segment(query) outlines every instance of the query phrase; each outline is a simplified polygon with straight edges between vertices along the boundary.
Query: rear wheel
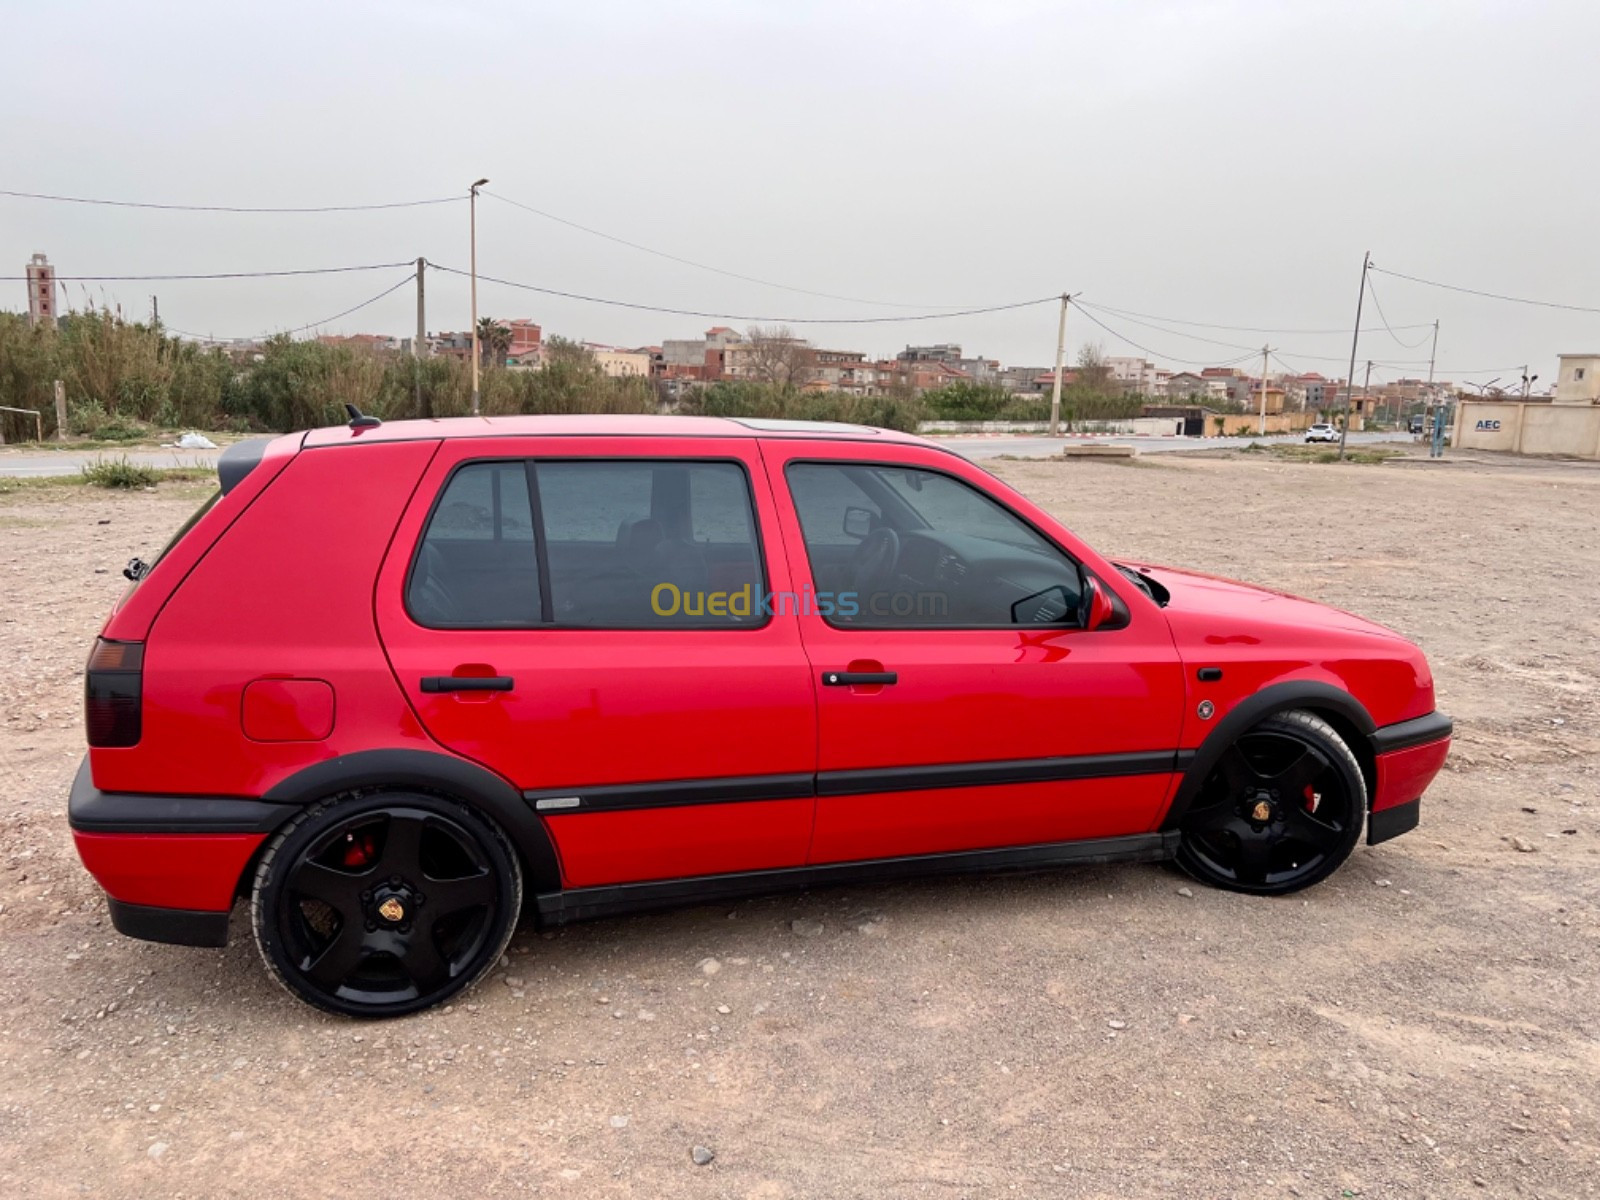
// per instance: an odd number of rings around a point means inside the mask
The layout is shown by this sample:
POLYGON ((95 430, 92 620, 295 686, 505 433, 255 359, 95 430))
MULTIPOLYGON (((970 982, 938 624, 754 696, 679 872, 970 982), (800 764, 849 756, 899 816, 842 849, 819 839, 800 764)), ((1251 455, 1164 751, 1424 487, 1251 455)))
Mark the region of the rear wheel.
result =
POLYGON ((517 859, 500 830, 484 815, 455 802, 421 794, 382 793, 334 800, 306 810, 273 838, 256 871, 252 901, 253 926, 258 946, 270 971, 292 994, 324 1010, 360 1017, 396 1017, 435 1005, 466 988, 500 958, 512 935, 521 905, 522 881, 517 859))
POLYGON ((1348 857, 1359 839, 1367 804, 1365 781, 1354 755, 1335 729, 1311 713, 1294 711, 1270 717, 1240 737, 1222 756, 1184 817, 1178 864, 1200 881, 1235 891, 1268 895, 1293 892, 1324 879, 1348 857))

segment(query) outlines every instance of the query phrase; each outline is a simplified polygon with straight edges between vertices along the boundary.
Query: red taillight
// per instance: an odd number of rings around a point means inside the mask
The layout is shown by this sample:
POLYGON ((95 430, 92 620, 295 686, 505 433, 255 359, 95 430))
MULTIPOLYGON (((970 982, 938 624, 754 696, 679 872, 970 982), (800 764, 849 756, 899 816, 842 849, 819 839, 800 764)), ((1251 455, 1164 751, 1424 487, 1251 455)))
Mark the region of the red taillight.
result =
POLYGON ((102 638, 97 640, 87 664, 85 690, 85 710, 87 739, 90 746, 98 748, 128 747, 138 743, 142 731, 141 694, 143 643, 110 641, 102 638))

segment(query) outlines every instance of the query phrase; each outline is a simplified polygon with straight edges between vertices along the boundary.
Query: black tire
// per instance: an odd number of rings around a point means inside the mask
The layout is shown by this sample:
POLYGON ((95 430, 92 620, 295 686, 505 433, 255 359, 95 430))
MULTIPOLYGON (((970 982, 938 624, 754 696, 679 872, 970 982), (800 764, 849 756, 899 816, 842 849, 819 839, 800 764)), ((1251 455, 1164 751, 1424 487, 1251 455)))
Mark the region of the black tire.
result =
POLYGON ((1311 712, 1289 711, 1265 719, 1240 737, 1212 770, 1182 821, 1177 863, 1195 879, 1216 887, 1257 895, 1279 895, 1294 892, 1321 881, 1341 865, 1359 842, 1367 808, 1367 787, 1357 759, 1335 729, 1311 712))
POLYGON ((362 1018, 395 1017, 438 1005, 471 985, 498 961, 512 938, 522 901, 522 876, 517 856, 498 826, 481 812, 453 801, 417 793, 388 792, 343 797, 317 804, 297 816, 272 838, 256 869, 252 893, 252 922, 257 945, 270 973, 295 997, 327 1011, 362 1018))

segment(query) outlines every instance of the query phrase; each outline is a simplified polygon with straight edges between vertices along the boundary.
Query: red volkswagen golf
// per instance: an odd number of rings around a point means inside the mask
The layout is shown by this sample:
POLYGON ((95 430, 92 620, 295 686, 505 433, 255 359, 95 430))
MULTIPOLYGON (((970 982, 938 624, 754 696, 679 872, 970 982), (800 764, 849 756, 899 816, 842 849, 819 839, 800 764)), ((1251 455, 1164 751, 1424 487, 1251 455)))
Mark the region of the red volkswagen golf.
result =
POLYGON ((1219 578, 1106 560, 1026 499, 964 459, 915 437, 845 425, 664 417, 555 417, 380 423, 357 416, 349 426, 241 443, 221 456, 220 489, 152 564, 141 563, 92 651, 85 676, 89 754, 70 795, 70 819, 82 861, 107 891, 118 930, 162 942, 222 946, 235 900, 245 897, 265 963, 294 994, 327 1010, 369 1017, 414 1012, 459 992, 499 958, 526 901, 541 924, 798 886, 923 874, 1173 858, 1200 881, 1255 894, 1289 893, 1328 876, 1358 843, 1393 838, 1418 824, 1419 798, 1445 760, 1450 736, 1423 653, 1399 635, 1347 613, 1219 578))

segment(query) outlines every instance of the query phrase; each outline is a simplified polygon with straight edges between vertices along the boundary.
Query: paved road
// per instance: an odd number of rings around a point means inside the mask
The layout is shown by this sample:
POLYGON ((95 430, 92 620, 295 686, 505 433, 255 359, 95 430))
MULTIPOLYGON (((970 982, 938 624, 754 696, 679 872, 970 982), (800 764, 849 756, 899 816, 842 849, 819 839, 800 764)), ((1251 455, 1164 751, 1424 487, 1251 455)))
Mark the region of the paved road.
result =
MULTIPOLYGON (((981 460, 1006 455, 1021 457, 1046 457, 1056 455, 1064 445, 1106 443, 1135 446, 1141 454, 1199 449, 1236 448, 1255 443, 1295 443, 1302 440, 1299 435, 1211 438, 1107 436, 1064 438, 1022 435, 999 435, 983 437, 946 436, 935 440, 970 459, 981 460)), ((76 474, 85 464, 99 458, 127 458, 134 463, 156 467, 194 466, 213 467, 220 452, 163 449, 128 451, 0 451, 0 476, 53 476, 76 474)), ((1350 444, 1411 440, 1404 435, 1380 433, 1352 433, 1349 438, 1350 444)))
POLYGON ((133 463, 159 468, 186 467, 215 467, 220 450, 193 450, 160 449, 156 450, 42 451, 0 451, 0 476, 37 477, 77 474, 84 465, 97 459, 119 459, 125 456, 133 463))
MULTIPOLYGON (((1007 455, 1019 457, 1048 457, 1057 454, 1064 445, 1109 444, 1134 446, 1141 454, 1201 449, 1242 448, 1251 444, 1298 443, 1303 441, 1303 435, 1274 435, 1262 437, 1189 438, 1183 437, 1104 436, 1063 438, 1023 435, 999 435, 984 437, 954 436, 939 437, 935 440, 968 458, 978 460, 1007 455)), ((1405 434, 1363 432, 1349 434, 1348 443, 1353 445, 1412 440, 1405 434)))

